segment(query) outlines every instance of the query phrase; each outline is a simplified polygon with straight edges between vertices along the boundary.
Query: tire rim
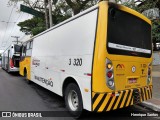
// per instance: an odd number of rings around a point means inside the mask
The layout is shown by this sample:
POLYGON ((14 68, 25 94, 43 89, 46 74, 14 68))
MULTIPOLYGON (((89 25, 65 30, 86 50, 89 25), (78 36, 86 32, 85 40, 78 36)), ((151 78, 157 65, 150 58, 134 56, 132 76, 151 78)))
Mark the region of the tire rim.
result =
POLYGON ((79 104, 78 97, 77 93, 73 90, 71 90, 68 95, 68 100, 69 106, 72 111, 76 111, 78 108, 79 104))

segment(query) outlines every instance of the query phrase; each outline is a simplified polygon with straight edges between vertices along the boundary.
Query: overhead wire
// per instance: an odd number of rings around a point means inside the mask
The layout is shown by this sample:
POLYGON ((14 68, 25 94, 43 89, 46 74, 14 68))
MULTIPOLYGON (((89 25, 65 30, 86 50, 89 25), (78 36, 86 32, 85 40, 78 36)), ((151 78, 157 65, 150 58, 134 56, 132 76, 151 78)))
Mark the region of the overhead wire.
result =
POLYGON ((10 37, 13 32, 13 31, 15 28, 16 24, 21 16, 23 15, 23 12, 21 12, 18 17, 17 16, 16 22, 13 27, 8 38, 7 43, 9 42, 11 37, 10 37))
POLYGON ((9 22, 12 14, 13 13, 14 5, 9 16, 9 18, 6 26, 4 35, 2 41, 2 43, 1 48, 2 46, 4 41, 4 37, 5 38, 8 27, 9 22))

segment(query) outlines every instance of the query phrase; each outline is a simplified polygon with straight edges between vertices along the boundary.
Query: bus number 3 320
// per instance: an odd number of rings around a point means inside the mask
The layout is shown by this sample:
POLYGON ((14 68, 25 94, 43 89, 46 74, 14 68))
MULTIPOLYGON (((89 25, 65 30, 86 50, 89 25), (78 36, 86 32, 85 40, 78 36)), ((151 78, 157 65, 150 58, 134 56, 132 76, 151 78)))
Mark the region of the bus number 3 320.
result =
POLYGON ((71 59, 70 57, 69 61, 69 65, 78 66, 82 66, 82 58, 77 58, 71 59))

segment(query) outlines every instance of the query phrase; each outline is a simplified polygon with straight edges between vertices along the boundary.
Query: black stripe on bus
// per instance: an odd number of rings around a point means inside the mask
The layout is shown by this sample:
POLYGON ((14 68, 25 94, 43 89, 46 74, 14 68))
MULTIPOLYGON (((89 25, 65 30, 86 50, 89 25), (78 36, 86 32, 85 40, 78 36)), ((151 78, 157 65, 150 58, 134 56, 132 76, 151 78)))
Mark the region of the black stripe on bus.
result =
POLYGON ((96 93, 93 98, 92 101, 93 99, 93 105, 95 101, 98 97, 99 95, 100 94, 96 93))
POLYGON ((125 101, 124 106, 126 106, 128 100, 131 92, 131 89, 130 91, 129 89, 128 94, 125 101))
POLYGON ((108 102, 103 110, 104 111, 106 111, 108 107, 109 106, 112 99, 112 97, 111 96, 109 100, 108 101, 108 102))
POLYGON ((124 96, 126 92, 127 91, 123 91, 123 93, 119 103, 117 107, 118 108, 120 108, 120 106, 122 103, 124 96))
POLYGON ((104 101, 107 95, 108 94, 104 94, 101 100, 94 110, 94 111, 98 111, 98 110, 104 101))

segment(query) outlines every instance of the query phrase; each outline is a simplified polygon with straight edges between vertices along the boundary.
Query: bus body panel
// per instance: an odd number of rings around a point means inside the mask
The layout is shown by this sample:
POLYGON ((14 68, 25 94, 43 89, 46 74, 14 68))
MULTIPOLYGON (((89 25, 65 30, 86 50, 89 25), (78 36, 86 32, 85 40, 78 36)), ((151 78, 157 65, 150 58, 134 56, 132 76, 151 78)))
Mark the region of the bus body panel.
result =
MULTIPOLYGON (((107 41, 107 34, 106 30, 107 22, 107 18, 108 18, 106 13, 108 13, 108 6, 107 2, 102 2, 100 3, 99 14, 99 19, 97 31, 97 35, 96 42, 94 59, 93 70, 93 85, 92 90, 95 92, 110 92, 114 91, 110 89, 106 86, 106 60, 107 58, 112 61, 115 74, 114 72, 114 76, 115 75, 117 82, 117 84, 120 86, 115 90, 123 90, 128 88, 125 88, 124 83, 126 84, 127 80, 126 82, 126 77, 130 78, 128 77, 134 76, 140 78, 140 76, 143 80, 137 82, 141 82, 141 85, 139 86, 146 86, 146 82, 144 82, 144 79, 147 78, 146 74, 148 74, 148 66, 152 61, 152 57, 150 58, 137 57, 133 56, 118 55, 113 54, 109 54, 106 49, 107 41), (117 65, 120 65, 118 64, 123 64, 125 68, 124 69, 125 73, 124 73, 122 68, 121 72, 120 70, 116 70, 117 65), (120 77, 125 77, 125 82, 122 82, 123 84, 124 85, 120 84, 119 80, 117 78, 119 78, 120 77), (137 73, 132 73, 132 66, 135 66, 137 71, 135 72, 137 73), (144 69, 144 76, 142 76, 142 69, 144 69), (145 64, 145 68, 140 67, 142 66, 140 65, 145 64), (122 71, 123 73, 125 75, 122 75, 122 71), (97 86, 100 85, 101 87, 97 86), (97 74, 98 73, 100 74, 97 74)), ((136 15, 138 16, 139 14, 137 13, 136 15)), ((133 85, 135 88, 136 86, 133 85)), ((132 86, 130 87, 133 88, 132 86)), ((151 83, 150 85, 152 85, 151 83)), ((120 7, 119 8, 120 10, 120 7)), ((123 8, 124 10, 124 7, 123 8)))
POLYGON ((31 73, 30 75, 31 66, 30 68, 31 64, 31 57, 29 56, 27 57, 25 57, 22 61, 21 59, 20 66, 21 66, 20 69, 19 74, 23 76, 24 76, 24 70, 26 70, 27 74, 27 79, 29 79, 30 81, 31 77, 31 73))
POLYGON ((71 77, 76 81, 80 88, 83 98, 82 96, 83 101, 84 109, 91 110, 91 81, 92 65, 94 45, 95 38, 98 9, 95 9, 59 27, 44 34, 34 38, 33 43, 33 47, 31 61, 31 80, 40 85, 48 89, 57 94, 62 96, 62 86, 66 78, 71 77))
MULTIPOLYGON (((109 54, 107 50, 107 37, 108 19, 108 14, 109 4, 111 3, 105 2, 101 2, 99 5, 99 15, 97 31, 96 42, 94 58, 93 68, 92 89, 92 110, 95 111, 107 111, 116 109, 124 107, 131 105, 136 104, 145 100, 150 99, 151 99, 152 95, 152 78, 149 84, 147 84, 148 71, 149 67, 151 69, 152 56, 149 58, 140 57, 114 54, 109 54), (113 71, 115 87, 114 89, 110 89, 107 85, 107 78, 106 63, 107 59, 111 61, 113 66, 113 71), (132 70, 133 66, 137 69, 134 73, 132 70), (134 83, 132 83, 132 79, 138 81, 134 83), (137 103, 135 101, 137 98, 137 103)), ((147 18, 140 14, 126 7, 117 4, 117 8, 121 10, 137 16, 149 24, 151 24, 150 20, 147 19, 147 18)))

